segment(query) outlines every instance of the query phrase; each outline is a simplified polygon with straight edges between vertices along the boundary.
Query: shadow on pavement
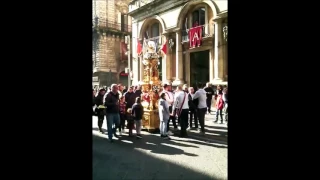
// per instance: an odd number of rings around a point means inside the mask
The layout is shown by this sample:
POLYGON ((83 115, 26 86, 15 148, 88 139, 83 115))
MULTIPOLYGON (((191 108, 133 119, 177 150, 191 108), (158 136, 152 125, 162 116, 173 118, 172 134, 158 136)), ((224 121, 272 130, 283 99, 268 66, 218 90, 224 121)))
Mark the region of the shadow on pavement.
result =
POLYGON ((183 154, 189 156, 199 156, 197 155, 184 152, 184 150, 175 147, 164 145, 166 144, 178 146, 187 147, 199 148, 198 146, 188 145, 182 143, 174 142, 170 140, 165 140, 160 138, 160 137, 153 135, 143 135, 143 139, 136 139, 136 137, 129 137, 126 135, 124 135, 120 137, 118 141, 115 141, 116 144, 120 143, 120 145, 125 147, 130 146, 135 148, 139 148, 149 150, 153 153, 160 154, 174 155, 179 154, 183 154), (133 144, 129 144, 121 141, 122 140, 124 140, 133 142, 133 144))
POLYGON ((105 138, 93 135, 93 180, 121 179, 125 180, 138 179, 162 180, 170 179, 191 180, 195 179, 204 180, 220 179, 222 178, 213 177, 203 173, 194 170, 179 164, 179 162, 173 163, 166 160, 160 159, 160 157, 154 157, 153 153, 142 152, 138 148, 148 149, 156 153, 162 153, 171 155, 184 153, 183 150, 160 144, 163 142, 170 144, 170 141, 161 140, 155 141, 155 138, 160 139, 151 135, 146 135, 140 140, 128 137, 123 137, 113 143, 108 142, 105 138), (122 142, 125 138, 129 141, 133 141, 133 144, 122 142), (159 142, 154 145, 146 144, 146 142, 159 142))
MULTIPOLYGON (((199 141, 203 141, 203 135, 202 137, 200 133, 190 132, 187 133, 190 135, 194 135, 196 136, 188 137, 191 140, 176 140, 178 139, 170 140, 163 140, 163 143, 165 143, 183 147, 188 147, 199 148, 198 146, 188 145, 180 143, 174 142, 177 141, 186 142, 203 145, 221 148, 226 148, 228 147, 215 145, 208 143, 206 142, 208 141, 203 142, 199 142, 199 141), (196 141, 191 141, 193 140, 198 140, 196 141), (199 137, 201 138, 198 138, 199 137)), ((135 137, 128 137, 126 133, 125 135, 121 137, 121 139, 126 140, 133 141, 131 140, 136 140, 135 137)), ((219 139, 220 136, 214 135, 208 135, 208 133, 205 137, 214 139, 217 140, 221 140, 221 138, 219 139), (211 137, 213 136, 215 136, 215 137, 211 137), (212 136, 209 137, 208 136, 212 136)), ((227 137, 225 137, 220 144, 225 145, 227 145, 227 137)), ((143 135, 153 137, 149 139, 159 138, 160 134, 158 135, 143 135)), ((178 132, 174 132, 175 135, 178 136, 180 131, 176 131, 178 132)), ((104 129, 105 135, 107 135, 107 130, 103 128, 102 127, 103 131, 104 129)), ((92 130, 98 131, 100 129, 96 128, 92 128, 92 130)), ((209 131, 207 130, 207 132, 211 132, 209 131)), ((164 154, 162 153, 160 152, 160 154, 164 154)), ((157 153, 156 151, 153 152, 157 153)))
POLYGON ((173 141, 187 142, 196 144, 201 145, 209 146, 219 148, 228 148, 227 145, 227 143, 216 143, 214 144, 202 142, 201 141, 189 140, 176 139, 173 141))
POLYGON ((204 126, 208 128, 219 129, 228 130, 228 128, 227 127, 215 126, 206 125, 204 126))
MULTIPOLYGON (((215 141, 213 140, 224 142, 227 144, 227 136, 219 135, 207 134, 203 135, 199 132, 195 132, 189 131, 188 133, 187 131, 188 137, 188 138, 193 139, 200 141, 203 141, 208 142, 206 141, 211 140, 215 141)), ((179 136, 180 134, 180 130, 175 130, 177 131, 171 131, 173 132, 175 136, 179 136)), ((209 146, 211 145, 209 144, 208 144, 209 146)), ((206 132, 208 132, 207 130, 206 132)))
POLYGON ((220 131, 212 130, 205 128, 205 132, 217 134, 221 136, 225 136, 226 137, 228 133, 229 132, 224 132, 220 131))

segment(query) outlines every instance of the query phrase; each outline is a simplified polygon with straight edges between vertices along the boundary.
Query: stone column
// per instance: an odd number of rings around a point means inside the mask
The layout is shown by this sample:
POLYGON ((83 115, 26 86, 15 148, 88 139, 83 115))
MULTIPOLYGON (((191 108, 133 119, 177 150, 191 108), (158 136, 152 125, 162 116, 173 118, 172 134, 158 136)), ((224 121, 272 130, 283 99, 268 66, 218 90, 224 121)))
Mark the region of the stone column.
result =
POLYGON ((138 79, 139 82, 143 80, 143 76, 144 66, 142 62, 143 60, 143 56, 139 56, 138 58, 139 68, 139 81, 138 79))
POLYGON ((165 83, 172 83, 172 70, 171 72, 172 66, 172 50, 170 49, 169 42, 170 38, 169 34, 165 33, 161 34, 165 36, 165 43, 167 40, 167 54, 163 56, 162 62, 160 63, 164 63, 162 65, 162 82, 165 83))
POLYGON ((162 82, 167 81, 167 60, 166 60, 168 56, 169 48, 168 38, 166 37, 164 38, 162 38, 162 44, 164 45, 165 42, 166 44, 167 50, 167 54, 163 54, 161 63, 162 71, 162 78, 161 80, 162 82))
MULTIPOLYGON (((139 82, 141 83, 143 80, 144 68, 145 68, 143 64, 143 54, 144 56, 143 52, 145 52, 145 50, 142 50, 142 56, 141 54, 138 59, 139 61, 138 60, 139 66, 139 82)), ((139 42, 142 42, 140 43, 142 48, 143 48, 143 39, 139 39, 139 42)))
POLYGON ((214 54, 214 48, 211 48, 209 52, 209 80, 212 81, 214 80, 214 57, 215 59, 214 54))
POLYGON ((185 57, 186 58, 185 61, 185 72, 186 70, 185 75, 186 75, 185 79, 187 82, 189 87, 190 86, 191 86, 190 80, 191 78, 190 79, 191 74, 190 65, 190 52, 186 52, 185 57))
POLYGON ((181 32, 179 29, 176 33, 176 64, 176 78, 173 83, 174 86, 179 85, 184 83, 183 78, 183 66, 182 55, 183 57, 182 51, 181 36, 181 32))
POLYGON ((209 26, 208 17, 209 17, 208 12, 208 6, 205 6, 205 28, 204 26, 205 30, 205 34, 208 34, 209 30, 209 26))
POLYGON ((215 28, 214 26, 215 31, 215 35, 214 54, 214 79, 211 81, 215 84, 219 84, 223 79, 223 53, 221 45, 221 41, 223 40, 222 33, 222 29, 221 20, 219 17, 217 20, 216 18, 214 22, 215 28))

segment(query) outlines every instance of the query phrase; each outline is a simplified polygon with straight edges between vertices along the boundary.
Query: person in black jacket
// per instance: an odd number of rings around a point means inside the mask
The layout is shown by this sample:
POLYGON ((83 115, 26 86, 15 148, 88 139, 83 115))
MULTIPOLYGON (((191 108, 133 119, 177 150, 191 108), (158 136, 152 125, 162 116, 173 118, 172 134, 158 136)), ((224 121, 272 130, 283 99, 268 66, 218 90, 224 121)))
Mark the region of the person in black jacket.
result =
POLYGON ((138 86, 135 86, 134 89, 135 97, 140 97, 141 99, 142 90, 141 92, 141 88, 138 84, 138 86))
POLYGON ((120 113, 119 101, 119 97, 118 88, 117 84, 112 84, 111 87, 111 91, 108 93, 107 94, 105 99, 106 113, 107 121, 108 133, 108 137, 110 142, 113 142, 113 135, 116 137, 118 137, 116 133, 116 129, 119 127, 120 123, 120 117, 119 113, 120 113), (115 127, 112 126, 115 125, 115 127))
POLYGON ((214 91, 210 83, 208 83, 210 82, 206 83, 206 87, 203 89, 206 91, 207 99, 206 98, 207 110, 208 114, 212 113, 211 112, 211 108, 212 96, 214 95, 214 91))
MULTIPOLYGON (((132 107, 135 102, 136 97, 137 97, 135 93, 133 91, 133 86, 131 86, 131 88, 130 86, 128 90, 124 95, 126 107, 125 105, 125 111, 128 112, 128 109, 131 108, 132 108, 132 107)), ((129 121, 131 114, 126 113, 127 126, 128 128, 129 121)))
POLYGON ((105 89, 100 89, 98 94, 97 97, 95 97, 96 112, 98 117, 98 127, 100 132, 103 133, 104 133, 102 129, 103 122, 105 113, 105 109, 103 108, 99 108, 100 105, 103 105, 103 98, 105 94, 105 89))
POLYGON ((189 128, 193 128, 192 125, 192 121, 194 117, 195 125, 196 130, 198 127, 198 118, 197 113, 198 99, 194 99, 193 101, 193 97, 195 93, 195 92, 193 87, 189 87, 188 100, 190 115, 189 124, 189 128))
POLYGON ((92 115, 95 115, 95 109, 94 111, 95 101, 95 91, 93 88, 93 92, 92 103, 92 111, 93 109, 92 115))
POLYGON ((141 104, 141 99, 142 98, 138 97, 137 96, 135 104, 132 107, 132 111, 131 113, 135 122, 136 126, 136 135, 137 139, 141 139, 142 138, 141 134, 142 118, 144 112, 143 107, 141 104))
POLYGON ((123 94, 127 92, 128 90, 126 86, 123 86, 122 94, 123 92, 123 94))

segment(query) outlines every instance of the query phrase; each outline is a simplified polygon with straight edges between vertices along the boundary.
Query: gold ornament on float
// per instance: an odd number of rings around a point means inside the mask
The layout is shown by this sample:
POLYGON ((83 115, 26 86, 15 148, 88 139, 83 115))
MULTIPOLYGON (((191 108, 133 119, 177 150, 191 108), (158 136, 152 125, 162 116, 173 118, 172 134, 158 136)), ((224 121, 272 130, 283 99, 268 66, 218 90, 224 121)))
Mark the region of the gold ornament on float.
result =
POLYGON ((142 102, 142 106, 144 107, 143 128, 144 128, 150 131, 155 131, 153 130, 159 129, 159 125, 160 121, 159 120, 158 109, 159 91, 161 87, 161 82, 159 78, 159 72, 158 68, 159 58, 158 60, 159 55, 156 52, 156 47, 154 42, 152 41, 147 42, 148 46, 147 52, 143 55, 143 59, 142 63, 144 66, 142 82, 140 83, 142 90, 141 98, 142 102))

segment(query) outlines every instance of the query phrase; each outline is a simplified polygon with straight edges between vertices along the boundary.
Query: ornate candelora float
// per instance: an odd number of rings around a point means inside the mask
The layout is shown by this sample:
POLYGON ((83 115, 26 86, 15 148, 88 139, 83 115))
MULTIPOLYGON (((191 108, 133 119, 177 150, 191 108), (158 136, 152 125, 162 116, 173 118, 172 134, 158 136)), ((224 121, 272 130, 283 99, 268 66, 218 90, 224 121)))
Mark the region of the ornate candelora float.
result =
POLYGON ((156 47, 154 42, 149 40, 148 44, 148 48, 146 52, 143 56, 143 60, 142 62, 144 66, 143 78, 141 82, 140 83, 142 90, 141 98, 142 102, 142 106, 144 107, 144 113, 142 121, 142 128, 150 132, 153 132, 159 129, 159 123, 160 125, 158 110, 159 91, 161 86, 161 82, 159 79, 159 72, 158 68, 159 56, 156 52, 156 47))

